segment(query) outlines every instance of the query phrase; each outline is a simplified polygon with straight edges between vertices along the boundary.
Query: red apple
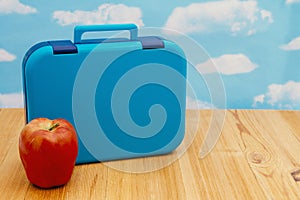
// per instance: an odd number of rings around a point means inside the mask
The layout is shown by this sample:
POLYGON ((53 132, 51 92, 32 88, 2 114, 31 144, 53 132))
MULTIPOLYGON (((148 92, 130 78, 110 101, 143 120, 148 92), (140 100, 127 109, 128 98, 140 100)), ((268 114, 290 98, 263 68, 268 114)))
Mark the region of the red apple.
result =
POLYGON ((64 185, 70 180, 75 164, 76 159, 78 152, 78 142, 76 132, 71 123, 64 119, 58 119, 52 120, 45 118, 38 118, 29 122, 23 129, 20 135, 19 142, 19 154, 27 176, 30 182, 39 187, 44 188, 49 188, 64 185))

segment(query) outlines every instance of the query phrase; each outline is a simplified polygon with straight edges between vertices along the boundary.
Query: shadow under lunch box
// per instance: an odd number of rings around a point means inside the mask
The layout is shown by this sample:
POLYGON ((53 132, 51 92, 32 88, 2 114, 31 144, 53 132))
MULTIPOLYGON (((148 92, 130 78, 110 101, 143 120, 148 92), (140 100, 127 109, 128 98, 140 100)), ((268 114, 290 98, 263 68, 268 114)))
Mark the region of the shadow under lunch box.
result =
POLYGON ((138 27, 133 24, 112 24, 110 25, 95 25, 77 26, 74 30, 74 42, 67 40, 47 41, 36 44, 28 50, 23 60, 23 84, 25 101, 26 119, 27 123, 33 119, 43 117, 52 119, 63 118, 71 122, 76 130, 79 143, 79 151, 76 163, 84 163, 160 155, 172 152, 183 141, 185 128, 186 82, 186 67, 187 63, 184 53, 180 47, 173 42, 157 36, 148 36, 138 37, 138 27), (106 31, 126 31, 130 35, 126 38, 83 39, 83 34, 89 32, 102 32, 106 31))

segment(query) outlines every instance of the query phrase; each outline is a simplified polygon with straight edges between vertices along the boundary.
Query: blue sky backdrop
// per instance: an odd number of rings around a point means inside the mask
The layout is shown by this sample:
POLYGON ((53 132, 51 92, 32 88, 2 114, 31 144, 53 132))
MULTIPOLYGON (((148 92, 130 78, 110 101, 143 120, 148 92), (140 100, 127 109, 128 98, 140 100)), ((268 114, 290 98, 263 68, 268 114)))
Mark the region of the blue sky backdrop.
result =
MULTIPOLYGON (((202 45, 212 58, 196 65, 196 69, 204 76, 209 76, 215 73, 220 73, 225 87, 227 108, 246 109, 300 109, 300 0, 280 0, 276 1, 262 0, 240 1, 236 0, 208 1, 179 0, 167 1, 154 0, 150 1, 130 0, 122 1, 91 1, 67 0, 63 1, 57 0, 47 1, 29 0, 0 0, 0 107, 23 107, 22 94, 21 65, 24 54, 32 45, 42 41, 61 39, 73 39, 73 29, 76 24, 135 23, 141 27, 162 27, 177 30, 189 36, 202 45), (219 71, 210 68, 208 63, 213 60, 219 71)), ((209 95, 200 95, 199 99, 188 99, 188 104, 192 106, 195 102, 204 107, 212 107, 209 95)))

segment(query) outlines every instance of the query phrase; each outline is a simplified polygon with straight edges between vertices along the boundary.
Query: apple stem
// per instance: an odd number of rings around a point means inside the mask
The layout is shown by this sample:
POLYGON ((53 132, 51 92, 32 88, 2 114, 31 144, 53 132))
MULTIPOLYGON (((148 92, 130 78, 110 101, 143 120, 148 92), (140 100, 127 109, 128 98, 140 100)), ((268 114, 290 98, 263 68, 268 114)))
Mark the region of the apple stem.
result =
POLYGON ((52 124, 48 130, 51 131, 60 125, 59 124, 58 122, 53 124, 52 124))

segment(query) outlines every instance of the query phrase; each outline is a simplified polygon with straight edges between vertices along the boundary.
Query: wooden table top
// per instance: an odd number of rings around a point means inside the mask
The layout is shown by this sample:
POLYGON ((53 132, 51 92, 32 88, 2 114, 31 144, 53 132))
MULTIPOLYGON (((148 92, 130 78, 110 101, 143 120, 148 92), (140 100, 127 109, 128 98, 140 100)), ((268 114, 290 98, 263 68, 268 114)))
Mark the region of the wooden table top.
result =
MULTIPOLYGON (((213 112, 208 110, 187 112, 187 137, 194 129, 195 125, 199 125, 196 131, 196 135, 188 149, 179 159, 164 168, 146 173, 138 173, 126 172, 114 169, 105 163, 98 163, 75 166, 71 180, 65 186, 46 190, 37 188, 28 182, 18 154, 18 140, 19 134, 24 125, 24 111, 20 109, 0 109, 0 199, 110 199, 210 199, 214 200, 219 199, 252 199, 300 199, 300 112, 294 111, 239 110, 226 110, 225 122, 222 130, 222 134, 213 151, 204 158, 200 158, 199 154, 200 148, 211 122, 213 112), (199 120, 195 120, 195 116, 199 116, 199 120)), ((120 165, 134 164, 137 160, 133 159, 128 161, 120 161, 114 162, 120 165)), ((154 165, 167 157, 161 156, 151 158, 154 165)), ((177 155, 175 151, 172 155, 177 155)))

